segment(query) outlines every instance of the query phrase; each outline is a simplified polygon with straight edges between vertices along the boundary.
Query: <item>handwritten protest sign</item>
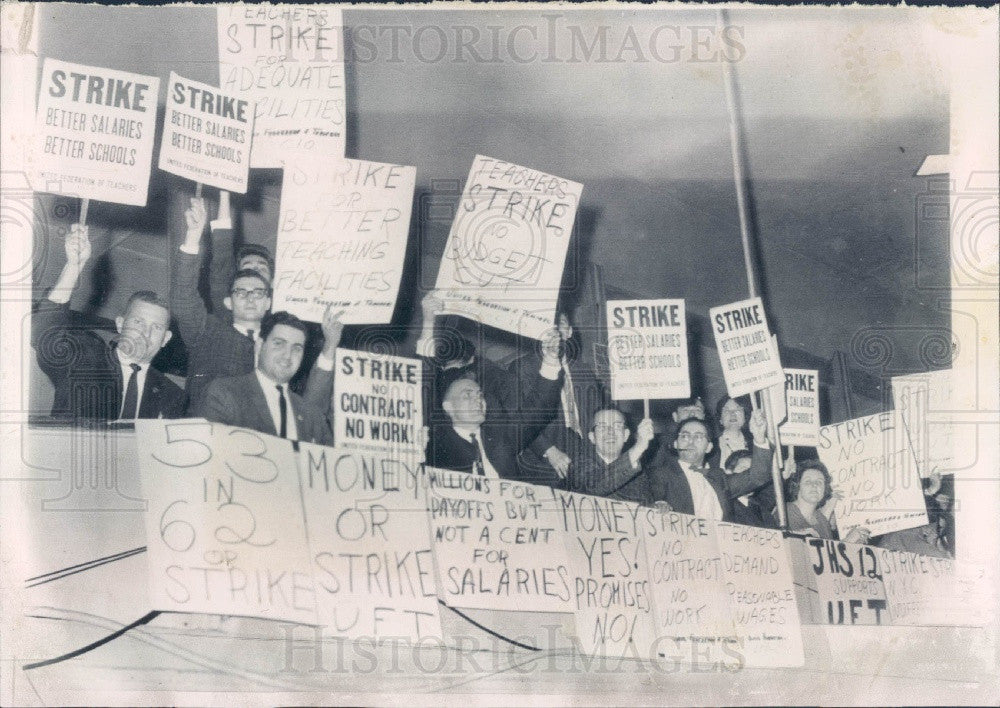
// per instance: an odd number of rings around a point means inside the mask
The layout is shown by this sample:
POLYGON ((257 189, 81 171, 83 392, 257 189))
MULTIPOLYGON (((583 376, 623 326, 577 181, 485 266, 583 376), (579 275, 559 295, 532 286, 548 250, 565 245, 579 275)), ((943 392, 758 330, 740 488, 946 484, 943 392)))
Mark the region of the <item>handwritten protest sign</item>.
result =
POLYGON ((346 310, 340 320, 346 324, 378 324, 391 322, 404 263, 416 174, 413 167, 338 158, 301 160, 285 169, 279 210, 273 309, 289 311, 306 320, 320 322, 327 305, 346 310))
POLYGON ((473 162, 450 232, 438 273, 436 287, 440 291, 446 313, 462 315, 501 329, 537 339, 554 326, 556 300, 559 293, 565 259, 582 190, 581 184, 478 154, 473 162))
POLYGON ((77 64, 46 58, 42 70, 37 110, 32 176, 35 191, 106 201, 136 206, 146 206, 157 111, 159 78, 77 64))
POLYGON ((879 549, 869 546, 819 538, 791 539, 787 540, 793 555, 802 554, 804 562, 800 565, 808 575, 808 598, 814 609, 812 615, 819 622, 834 625, 889 625, 891 621, 878 554, 879 549))
POLYGON ((836 501, 835 514, 840 536, 844 537, 856 527, 867 528, 873 536, 927 524, 926 509, 921 486, 907 432, 897 412, 884 412, 820 428, 818 451, 820 458, 830 471, 834 490, 842 496, 836 501))
POLYGON ((677 512, 655 513, 650 515, 649 529, 644 539, 656 620, 656 630, 661 656, 696 663, 705 659, 739 665, 739 656, 730 599, 723 581, 722 564, 714 522, 677 512))
POLYGON ((782 444, 791 445, 815 446, 818 444, 820 421, 819 408, 819 379, 817 370, 811 370, 784 368, 785 399, 787 408, 786 421, 779 426, 779 432, 782 444))
POLYGON ((892 377, 892 388, 894 409, 900 412, 914 450, 920 474, 925 477, 935 472, 946 474, 975 467, 978 449, 975 428, 956 420, 960 408, 954 398, 955 394, 952 369, 892 377))
POLYGON ((246 193, 255 106, 240 93, 226 93, 212 86, 181 77, 172 71, 168 83, 164 122, 160 146, 159 169, 231 192, 246 193))
POLYGON ((719 522, 716 527, 721 560, 721 572, 730 598, 736 634, 747 666, 757 667, 799 667, 804 662, 800 624, 787 547, 780 531, 719 522))
POLYGON ((710 309, 710 319, 729 396, 734 397, 754 392, 782 382, 784 377, 777 350, 773 344, 764 309, 760 297, 746 300, 710 309))
POLYGON ((351 449, 390 453, 419 462, 423 460, 425 437, 423 432, 422 389, 422 366, 418 360, 339 348, 336 353, 334 385, 334 406, 335 436, 338 446, 351 449))
POLYGON ((574 612, 572 584, 562 529, 558 524, 552 497, 547 488, 505 480, 489 479, 468 473, 428 468, 429 489, 427 497, 433 541, 439 573, 441 598, 450 606, 480 609, 545 612, 574 612))
POLYGON ((552 489, 557 508, 557 528, 563 534, 572 583, 576 631, 583 650, 587 654, 648 659, 655 648, 654 641, 655 634, 651 594, 646 557, 640 533, 641 517, 649 510, 632 503, 578 494, 552 489))
POLYGON ((220 88, 228 92, 245 92, 256 105, 251 168, 282 167, 289 152, 307 152, 314 158, 343 157, 345 148, 346 113, 341 9, 327 5, 247 5, 223 5, 217 8, 220 88))
POLYGON ((316 600, 301 506, 296 461, 290 441, 247 430, 199 420, 136 420, 136 437, 142 486, 148 505, 145 514, 150 591, 154 609, 260 617, 316 624, 316 600))
POLYGON ((954 561, 949 558, 933 557, 910 552, 879 549, 878 553, 890 612, 893 624, 916 626, 986 626, 991 622, 996 608, 995 585, 992 581, 992 575, 981 565, 954 561))
POLYGON ((417 642, 423 637, 441 637, 431 544, 422 502, 424 492, 414 493, 418 469, 386 455, 363 453, 300 442, 299 458, 308 542, 316 580, 316 602, 319 622, 340 637, 405 637, 417 642))
POLYGON ((690 394, 690 388, 684 299, 663 299, 659 300, 613 300, 607 302, 608 342, 612 395, 615 400, 687 398, 690 394))

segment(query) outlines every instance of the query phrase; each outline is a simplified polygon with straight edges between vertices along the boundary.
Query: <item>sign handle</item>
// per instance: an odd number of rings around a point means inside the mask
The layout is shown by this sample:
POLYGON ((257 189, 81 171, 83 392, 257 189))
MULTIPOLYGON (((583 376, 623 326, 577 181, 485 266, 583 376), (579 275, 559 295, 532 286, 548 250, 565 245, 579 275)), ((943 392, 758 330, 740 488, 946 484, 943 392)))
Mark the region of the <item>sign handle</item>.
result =
POLYGON ((785 462, 786 464, 786 471, 785 478, 790 477, 795 467, 795 445, 789 445, 785 462))
POLYGON ((650 415, 650 410, 649 399, 643 399, 644 407, 644 419, 649 419, 650 415))
POLYGON ((769 434, 775 447, 772 459, 772 482, 774 487, 779 528, 783 530, 787 529, 788 524, 784 498, 782 462, 781 457, 781 448, 778 444, 777 427, 773 420, 773 414, 768 395, 763 395, 762 399, 764 411, 768 424, 769 434))
POLYGON ((202 190, 203 186, 201 182, 196 182, 195 189, 195 198, 201 198, 202 196, 202 190))
POLYGON ((89 198, 82 198, 81 203, 80 214, 78 223, 82 226, 86 224, 89 206, 89 198))
POLYGON ((759 407, 757 398, 758 392, 754 392, 749 395, 751 406, 753 411, 757 411, 759 407))

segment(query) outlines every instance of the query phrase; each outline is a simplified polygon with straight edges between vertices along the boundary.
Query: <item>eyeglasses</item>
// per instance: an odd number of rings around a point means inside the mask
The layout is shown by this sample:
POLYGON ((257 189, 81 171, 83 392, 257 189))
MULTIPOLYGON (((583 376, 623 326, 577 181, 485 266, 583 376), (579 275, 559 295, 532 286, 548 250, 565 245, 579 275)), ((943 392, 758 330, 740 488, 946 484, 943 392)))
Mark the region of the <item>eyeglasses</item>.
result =
POLYGON ((678 434, 678 440, 699 440, 704 441, 708 439, 707 435, 703 432, 699 432, 693 433, 685 431, 678 434))
POLYGON ((244 299, 257 300, 262 299, 268 296, 268 290, 265 288, 257 288, 249 290, 241 288, 236 288, 232 290, 232 295, 237 298, 244 299))
POLYGON ((627 430, 627 426, 621 423, 607 424, 594 424, 594 430, 601 432, 622 432, 627 430))

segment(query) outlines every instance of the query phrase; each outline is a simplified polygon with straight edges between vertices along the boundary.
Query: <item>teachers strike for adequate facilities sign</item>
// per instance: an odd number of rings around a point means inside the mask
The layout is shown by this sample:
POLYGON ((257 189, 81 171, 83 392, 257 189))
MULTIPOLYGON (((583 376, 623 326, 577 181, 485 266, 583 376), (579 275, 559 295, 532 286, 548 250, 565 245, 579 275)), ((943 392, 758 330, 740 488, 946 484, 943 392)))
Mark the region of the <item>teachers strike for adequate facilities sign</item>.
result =
POLYGON ((461 315, 510 332, 537 339, 553 326, 565 259, 583 186, 578 183, 489 157, 476 155, 453 221, 435 285, 444 300, 444 313, 461 315))
POLYGON ((416 174, 414 167, 347 159, 307 159, 303 156, 284 170, 277 238, 273 310, 286 310, 306 320, 320 322, 328 305, 345 310, 340 320, 346 324, 383 324, 391 321, 404 265, 416 174))
POLYGON ((32 173, 35 191, 140 206, 146 206, 156 121, 159 78, 66 62, 48 58, 43 63, 37 111, 32 173))
POLYGON ((732 397, 745 395, 785 381, 777 350, 773 343, 762 303, 760 297, 746 300, 710 309, 710 317, 728 393, 732 397))
POLYGON ((246 92, 257 106, 251 168, 282 167, 289 151, 306 151, 313 157, 343 157, 345 148, 346 116, 341 10, 330 5, 290 6, 246 5, 221 6, 217 9, 220 87, 227 92, 246 92))
POLYGON ((613 300, 607 302, 608 349, 613 399, 617 400, 638 399, 676 399, 690 397, 690 388, 684 299, 663 299, 659 300, 613 300))
POLYGON ((231 192, 246 193, 254 118, 254 104, 239 93, 225 93, 212 86, 181 77, 172 71, 168 83, 164 122, 160 146, 159 168, 170 173, 231 192))

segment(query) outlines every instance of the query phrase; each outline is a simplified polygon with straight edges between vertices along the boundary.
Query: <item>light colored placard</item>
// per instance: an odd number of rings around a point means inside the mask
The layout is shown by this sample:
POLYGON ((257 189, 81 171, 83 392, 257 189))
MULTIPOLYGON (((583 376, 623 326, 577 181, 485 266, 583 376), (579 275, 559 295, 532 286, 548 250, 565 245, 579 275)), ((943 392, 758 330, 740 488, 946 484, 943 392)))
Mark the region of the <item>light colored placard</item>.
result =
POLYGON ((558 521, 552 496, 547 488, 500 479, 490 479, 462 472, 427 468, 429 485, 427 497, 430 525, 439 575, 439 593, 444 602, 453 607, 513 611, 574 612, 575 606, 563 530, 558 521))
POLYGON ((257 106, 250 167, 282 167, 290 152, 307 153, 316 159, 343 157, 345 149, 346 115, 342 13, 339 8, 329 5, 222 5, 217 8, 220 88, 226 91, 247 93, 257 106))
POLYGON ((721 570, 730 599, 736 633, 746 665, 753 667, 798 667, 804 663, 800 623, 787 546, 780 531, 719 522, 716 527, 719 549, 722 561, 721 570))
POLYGON ((890 411, 821 427, 818 451, 820 459, 830 471, 834 490, 842 496, 836 501, 835 514, 840 536, 844 538, 853 529, 860 526, 869 530, 873 536, 927 524, 926 507, 909 437, 897 412, 890 411))
POLYGON ((416 474, 416 468, 401 468, 401 462, 387 455, 357 452, 300 442, 299 459, 308 542, 316 580, 316 602, 319 621, 332 634, 351 638, 368 637, 403 637, 415 642, 426 637, 441 637, 432 548, 423 506, 405 482, 416 474))
POLYGON ((894 409, 901 412, 915 452, 921 477, 925 477, 933 473, 948 474, 975 467, 977 443, 976 428, 956 420, 961 409, 956 403, 952 369, 892 377, 892 392, 894 409))
POLYGON ((652 599, 643 540, 640 530, 648 510, 633 503, 572 493, 553 489, 551 493, 557 503, 556 524, 563 533, 572 581, 576 635, 583 652, 593 655, 649 659, 656 648, 652 599))
POLYGON ((340 319, 344 324, 382 324, 391 322, 404 264, 416 175, 414 167, 339 158, 318 159, 311 155, 291 163, 284 171, 278 220, 273 305, 275 311, 286 310, 306 320, 320 322, 328 304, 344 312, 340 319))
POLYGON ((784 368, 784 381, 787 420, 778 427, 782 445, 817 446, 819 437, 820 418, 819 403, 819 378, 817 370, 784 368))
POLYGON ((335 439, 338 446, 349 449, 388 453, 417 463, 422 462, 426 442, 423 430, 422 366, 419 360, 389 355, 338 348, 336 352, 333 407, 335 426, 335 439))
POLYGON ((677 399, 690 397, 690 382, 687 345, 685 303, 683 299, 660 299, 656 300, 614 300, 606 302, 608 347, 612 392, 614 400, 643 399, 677 399))
POLYGON ((994 620, 996 609, 995 573, 981 565, 922 555, 910 552, 878 549, 880 565, 893 624, 914 626, 987 626, 994 620))
POLYGON ((250 616, 316 624, 316 599, 303 518, 296 460, 290 441, 244 429, 193 419, 189 420, 136 420, 136 437, 142 488, 148 504, 145 516, 150 597, 155 610, 250 616))
POLYGON ((222 92, 218 88, 182 77, 171 71, 168 83, 163 127, 160 144, 159 169, 231 192, 246 193, 255 107, 242 92, 222 92))
POLYGON ((656 511, 649 514, 648 530, 644 540, 656 621, 655 629, 661 657, 692 664, 723 662, 727 665, 740 666, 740 653, 735 631, 731 602, 722 576, 722 561, 714 522, 684 514, 656 511))
POLYGON ((727 388, 728 394, 733 397, 748 394, 782 382, 784 378, 777 350, 772 341, 763 305, 759 297, 746 300, 710 309, 710 319, 727 388))
POLYGON ((445 312, 465 316, 488 325, 540 340, 544 332, 554 326, 555 310, 566 256, 583 187, 578 183, 478 154, 474 160, 453 221, 435 284, 443 299, 445 312))
POLYGON ((811 537, 803 539, 787 539, 794 552, 801 552, 806 556, 804 565, 813 576, 816 592, 809 594, 815 610, 812 615, 820 622, 833 625, 887 625, 892 623, 887 601, 878 554, 882 550, 871 546, 811 537))
POLYGON ((146 206, 156 124, 159 78, 72 63, 46 58, 43 65, 39 90, 31 174, 35 191, 138 206, 146 206))

